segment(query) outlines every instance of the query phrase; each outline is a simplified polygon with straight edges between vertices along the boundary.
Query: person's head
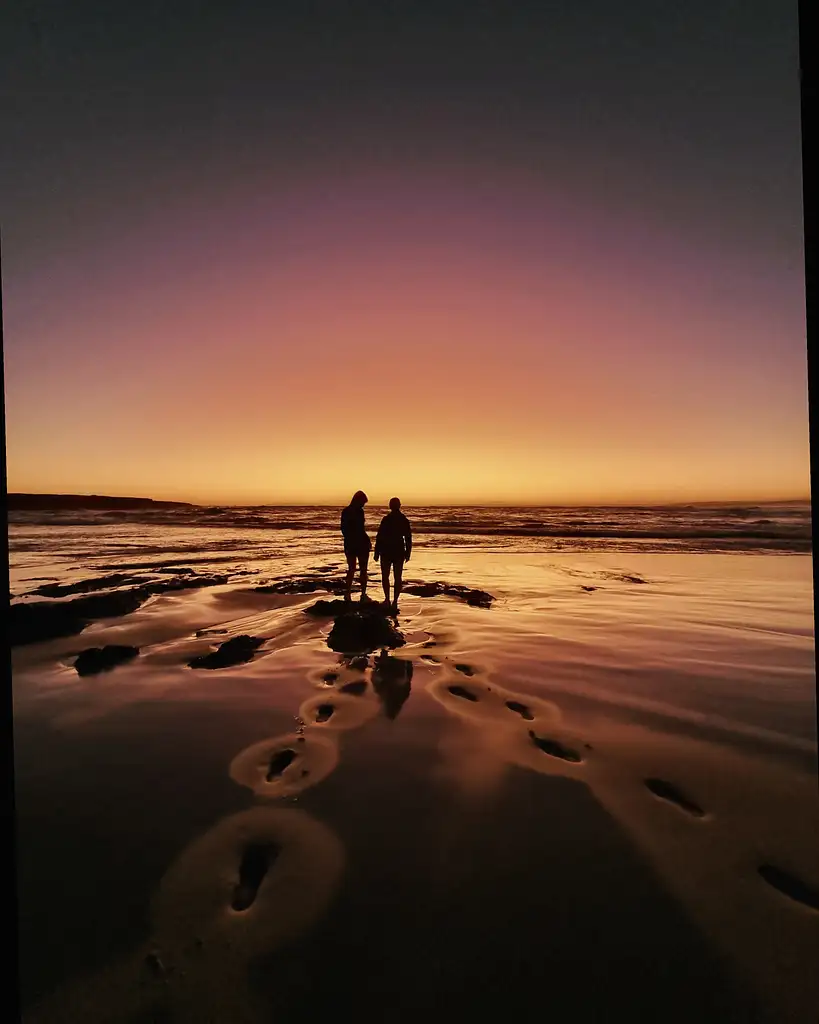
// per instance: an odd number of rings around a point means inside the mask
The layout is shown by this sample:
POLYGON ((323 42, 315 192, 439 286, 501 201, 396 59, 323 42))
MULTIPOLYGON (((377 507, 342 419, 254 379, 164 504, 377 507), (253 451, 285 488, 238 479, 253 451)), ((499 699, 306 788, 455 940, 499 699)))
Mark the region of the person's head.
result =
POLYGON ((400 498, 394 497, 389 500, 389 506, 390 510, 394 511, 398 511, 401 506, 400 498))
POLYGON ((350 503, 352 506, 363 507, 368 501, 368 497, 363 491, 359 490, 353 496, 350 503))

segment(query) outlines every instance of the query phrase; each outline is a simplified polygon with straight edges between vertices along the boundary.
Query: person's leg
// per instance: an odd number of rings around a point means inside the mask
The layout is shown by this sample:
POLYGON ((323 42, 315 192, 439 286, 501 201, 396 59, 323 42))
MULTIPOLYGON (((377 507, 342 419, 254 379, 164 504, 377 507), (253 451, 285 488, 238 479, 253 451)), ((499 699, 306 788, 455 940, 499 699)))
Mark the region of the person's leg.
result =
POLYGON ((403 560, 399 557, 394 564, 394 605, 397 607, 399 597, 402 587, 403 560))
POLYGON ((382 584, 385 597, 385 602, 389 605, 389 590, 390 586, 389 582, 390 564, 386 557, 382 556, 381 561, 382 584))
POLYGON ((363 598, 366 593, 368 564, 369 558, 369 551, 364 551, 359 556, 360 581, 361 591, 361 597, 363 598))
POLYGON ((352 587, 355 571, 356 559, 354 555, 345 552, 346 555, 348 570, 345 583, 345 598, 350 600, 352 587))

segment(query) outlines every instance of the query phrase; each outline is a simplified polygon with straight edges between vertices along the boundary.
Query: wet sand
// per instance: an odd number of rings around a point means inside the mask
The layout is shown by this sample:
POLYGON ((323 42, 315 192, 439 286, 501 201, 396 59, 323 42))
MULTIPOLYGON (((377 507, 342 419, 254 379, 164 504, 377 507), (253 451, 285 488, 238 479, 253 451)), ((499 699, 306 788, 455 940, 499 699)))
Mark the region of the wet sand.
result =
POLYGON ((407 642, 381 662, 352 663, 326 646, 332 621, 304 614, 323 594, 258 593, 248 581, 156 595, 128 616, 97 621, 80 634, 13 649, 22 1002, 27 1020, 311 1020, 329 1012, 366 1020, 409 1020, 435 1012, 455 1020, 519 1011, 582 1020, 814 1021, 819 992, 812 970, 819 948, 817 808, 809 560, 800 557, 662 556, 511 558, 481 552, 418 552, 411 578, 451 581, 495 595, 488 610, 444 594, 403 597, 397 623, 407 642), (79 651, 111 644, 135 645, 139 655, 95 676, 80 676, 72 665, 79 651), (220 669, 189 666, 238 636, 264 638, 246 661, 220 669))

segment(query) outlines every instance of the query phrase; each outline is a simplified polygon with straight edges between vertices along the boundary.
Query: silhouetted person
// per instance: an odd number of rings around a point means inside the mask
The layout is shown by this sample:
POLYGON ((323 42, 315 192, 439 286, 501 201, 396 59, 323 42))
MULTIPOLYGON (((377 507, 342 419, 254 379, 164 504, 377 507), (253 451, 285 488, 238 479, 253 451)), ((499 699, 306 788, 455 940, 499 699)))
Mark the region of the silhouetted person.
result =
POLYGON ((400 510, 400 500, 394 496, 389 503, 390 511, 382 520, 377 533, 374 556, 376 562, 381 560, 382 580, 386 603, 390 605, 389 590, 390 567, 394 572, 394 597, 392 608, 394 612, 398 613, 398 598, 401 591, 403 564, 410 559, 412 543, 412 534, 409 520, 400 510))
POLYGON ((367 495, 362 491, 357 491, 353 496, 349 505, 341 513, 341 530, 344 542, 344 551, 348 566, 346 581, 345 598, 350 600, 356 565, 358 561, 360 573, 361 594, 362 600, 366 594, 368 560, 372 544, 365 530, 364 507, 368 500, 367 495))
POLYGON ((395 719, 410 694, 413 666, 411 661, 390 656, 385 649, 374 660, 372 675, 373 688, 381 701, 387 718, 395 719))

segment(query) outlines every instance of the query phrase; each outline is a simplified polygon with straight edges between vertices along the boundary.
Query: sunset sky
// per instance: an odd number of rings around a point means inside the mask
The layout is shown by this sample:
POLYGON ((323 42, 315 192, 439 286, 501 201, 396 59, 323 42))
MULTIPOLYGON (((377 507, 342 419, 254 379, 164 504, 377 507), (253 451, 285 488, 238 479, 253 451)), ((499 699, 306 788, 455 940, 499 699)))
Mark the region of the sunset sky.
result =
POLYGON ((715 0, 548 3, 417 2, 35 3, 5 14, 0 26, 4 137, 0 160, 7 477, 9 491, 123 494, 219 503, 336 502, 362 487, 377 504, 398 492, 406 503, 465 501, 544 503, 798 498, 810 495, 796 3, 715 0))

